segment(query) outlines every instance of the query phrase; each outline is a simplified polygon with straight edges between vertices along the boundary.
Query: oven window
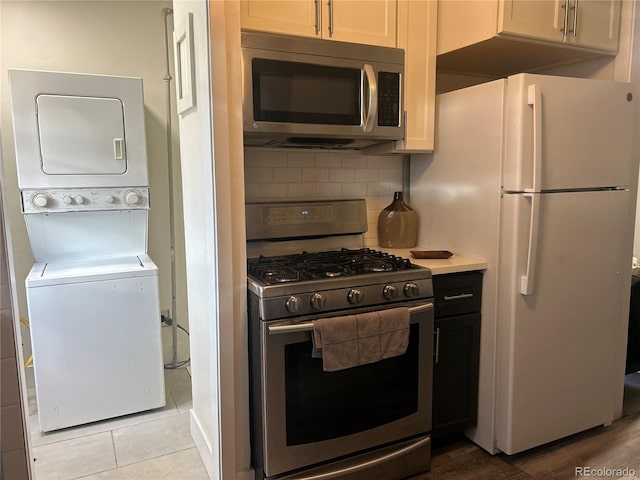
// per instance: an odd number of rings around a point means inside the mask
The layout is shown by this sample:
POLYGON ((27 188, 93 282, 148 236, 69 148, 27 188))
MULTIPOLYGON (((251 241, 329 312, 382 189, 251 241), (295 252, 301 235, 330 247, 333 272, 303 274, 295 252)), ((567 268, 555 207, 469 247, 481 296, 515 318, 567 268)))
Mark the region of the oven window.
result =
POLYGON ((285 349, 286 417, 286 437, 288 446, 322 441, 357 433, 395 421, 417 412, 418 404, 419 325, 411 324, 409 347, 404 355, 357 367, 334 372, 323 372, 322 358, 311 358, 312 341, 286 345, 285 349))
POLYGON ((360 93, 362 86, 361 73, 360 69, 333 67, 294 62, 259 59, 253 59, 252 66, 254 112, 254 121, 261 121, 318 124, 351 125, 361 125, 361 112, 360 93))

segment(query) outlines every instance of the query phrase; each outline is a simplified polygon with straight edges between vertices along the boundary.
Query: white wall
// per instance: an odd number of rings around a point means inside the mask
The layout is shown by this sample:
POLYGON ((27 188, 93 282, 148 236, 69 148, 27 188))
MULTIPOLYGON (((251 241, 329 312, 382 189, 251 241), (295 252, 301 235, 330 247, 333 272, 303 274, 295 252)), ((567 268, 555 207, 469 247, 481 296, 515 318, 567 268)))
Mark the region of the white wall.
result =
POLYGON ((220 473, 218 345, 218 301, 217 248, 215 230, 214 169, 212 127, 208 9, 203 1, 181 1, 174 4, 174 20, 177 26, 186 19, 190 11, 193 15, 193 27, 196 86, 195 90, 196 108, 182 115, 179 120, 182 179, 184 187, 185 248, 189 313, 191 317, 191 362, 193 405, 191 412, 191 432, 206 469, 212 479, 220 478, 220 473))
POLYGON ((237 1, 207 2, 194 0, 176 2, 174 6, 177 25, 192 11, 195 53, 196 108, 181 116, 180 127, 183 181, 189 310, 192 328, 191 338, 193 401, 191 432, 211 479, 253 479, 250 463, 248 408, 246 292, 246 265, 243 161, 241 108, 241 79, 239 5, 237 1))
MULTIPOLYGON (((23 218, 20 211, 16 172, 7 68, 27 68, 142 77, 144 84, 149 178, 151 193, 151 208, 149 226, 149 252, 159 268, 161 309, 171 309, 168 175, 165 124, 166 113, 165 99, 163 31, 161 9, 171 7, 172 1, 1 1, 2 25, 0 43, 0 103, 5 171, 7 220, 12 226, 19 314, 27 318, 24 280, 33 262, 23 218)), ((177 232, 177 290, 178 312, 172 314, 182 326, 188 327, 187 322, 183 245, 182 240, 182 219, 179 215, 176 220, 177 232)), ((175 134, 176 174, 176 197, 179 204, 181 198, 177 133, 175 134)), ((188 338, 179 331, 179 361, 188 357, 188 338)), ((23 334, 27 359, 30 354, 29 336, 26 330, 23 334)), ((164 328, 165 346, 170 343, 170 329, 164 328)), ((170 360, 170 348, 165 347, 165 362, 170 360)), ((179 205, 176 213, 182 213, 179 205)))

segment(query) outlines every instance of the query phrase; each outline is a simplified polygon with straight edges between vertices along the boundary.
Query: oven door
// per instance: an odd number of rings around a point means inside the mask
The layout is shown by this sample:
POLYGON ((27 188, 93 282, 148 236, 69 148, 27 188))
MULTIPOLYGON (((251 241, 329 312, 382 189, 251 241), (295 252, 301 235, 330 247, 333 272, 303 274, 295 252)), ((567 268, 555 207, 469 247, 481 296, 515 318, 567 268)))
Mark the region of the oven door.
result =
POLYGON ((299 322, 261 322, 262 378, 261 387, 262 391, 264 464, 265 476, 269 477, 300 468, 429 432, 431 428, 431 407, 433 332, 433 302, 424 300, 407 304, 411 312, 409 345, 404 355, 369 364, 334 372, 324 372, 321 358, 312 358, 311 319, 299 322))

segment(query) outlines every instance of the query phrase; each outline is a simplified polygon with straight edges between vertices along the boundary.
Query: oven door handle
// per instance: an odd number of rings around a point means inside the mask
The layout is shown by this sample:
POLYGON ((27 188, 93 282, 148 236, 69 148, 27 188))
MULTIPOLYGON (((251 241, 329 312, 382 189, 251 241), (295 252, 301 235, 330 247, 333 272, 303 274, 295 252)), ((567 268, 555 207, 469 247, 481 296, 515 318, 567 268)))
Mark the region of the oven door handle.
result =
POLYGON ((424 437, 400 449, 373 459, 348 467, 326 472, 315 474, 296 476, 296 480, 327 480, 331 479, 342 478, 346 475, 362 471, 392 460, 406 455, 430 443, 430 437, 424 437))
MULTIPOLYGON (((268 326, 268 330, 269 334, 283 334, 300 332, 313 331, 313 321, 308 321, 290 325, 272 325, 268 326)), ((408 308, 410 314, 419 313, 425 311, 433 310, 434 306, 432 302, 408 308)))

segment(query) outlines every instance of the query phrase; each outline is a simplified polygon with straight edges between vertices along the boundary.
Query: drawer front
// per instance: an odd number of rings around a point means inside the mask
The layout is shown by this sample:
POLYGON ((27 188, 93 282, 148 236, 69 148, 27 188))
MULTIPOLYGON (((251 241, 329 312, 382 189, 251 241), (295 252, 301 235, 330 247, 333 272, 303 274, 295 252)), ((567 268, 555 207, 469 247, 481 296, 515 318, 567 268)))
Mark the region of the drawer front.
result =
POLYGON ((433 282, 435 302, 435 318, 474 312, 479 312, 481 308, 482 280, 482 272, 478 271, 468 272, 433 276, 433 282))

